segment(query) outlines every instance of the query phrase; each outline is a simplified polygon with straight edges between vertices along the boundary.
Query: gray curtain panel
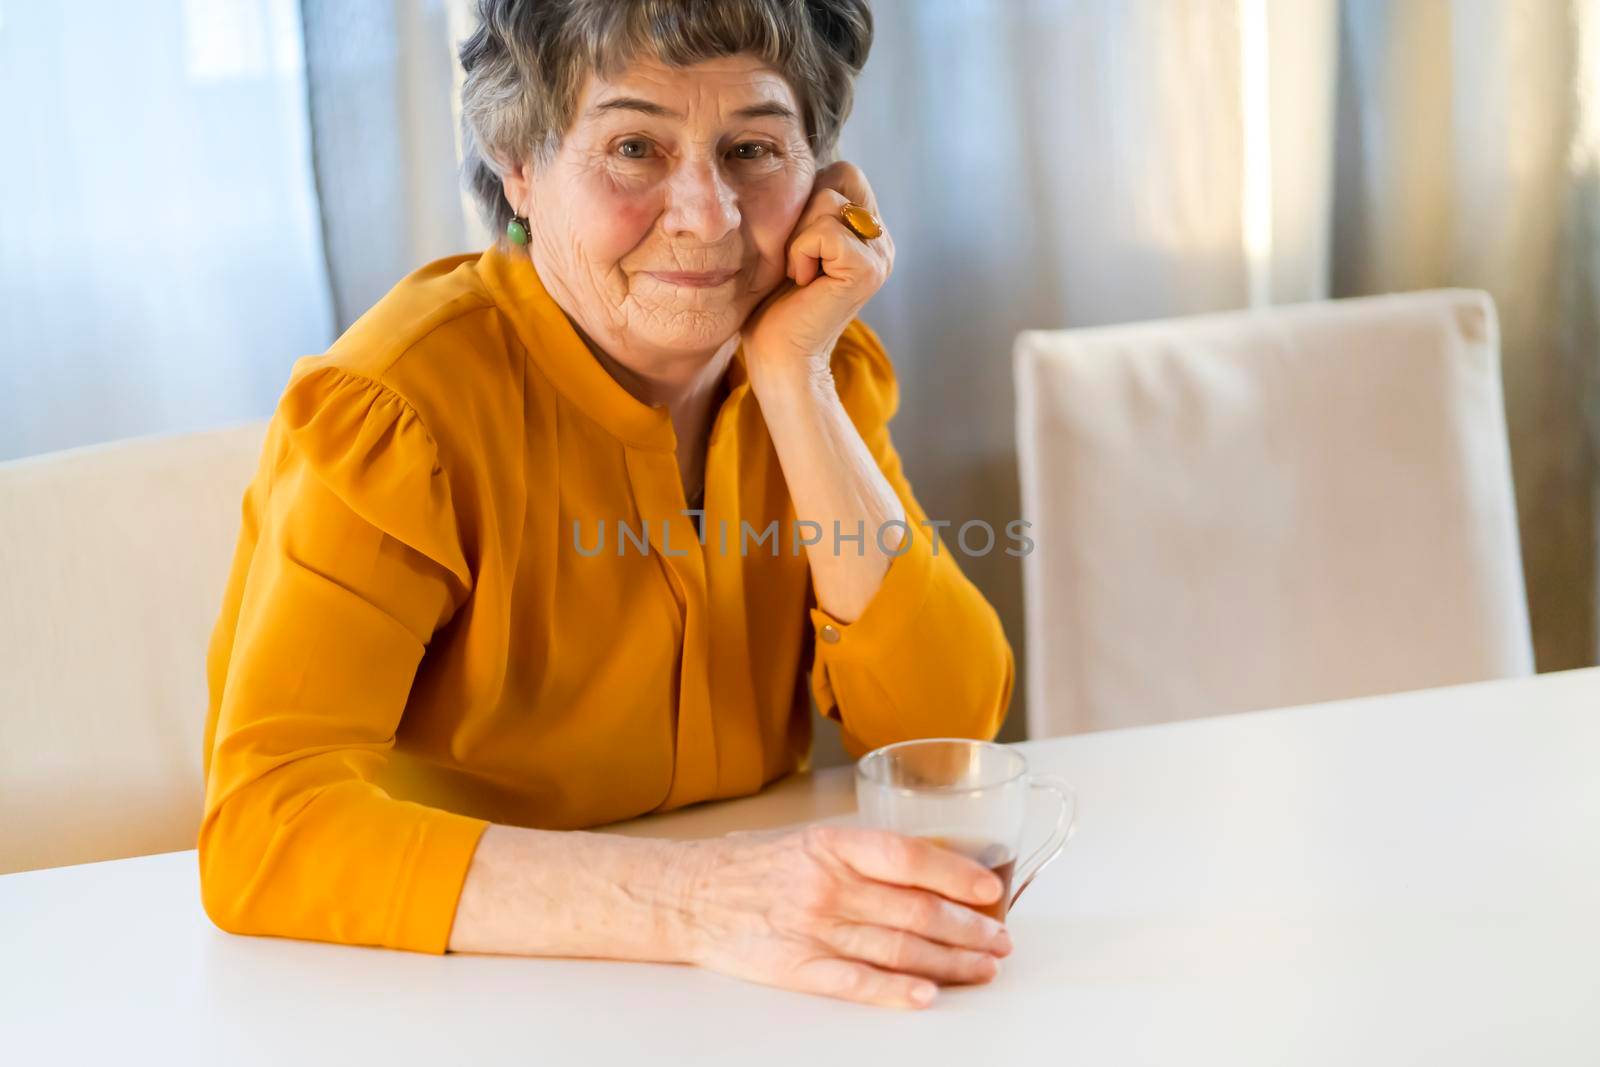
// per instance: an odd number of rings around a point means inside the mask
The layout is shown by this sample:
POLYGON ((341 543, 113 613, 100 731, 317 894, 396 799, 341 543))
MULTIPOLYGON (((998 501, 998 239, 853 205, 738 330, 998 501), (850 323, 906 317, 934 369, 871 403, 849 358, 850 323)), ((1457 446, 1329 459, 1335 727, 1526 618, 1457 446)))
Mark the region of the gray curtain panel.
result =
POLYGON ((315 174, 329 274, 339 327, 342 331, 408 273, 432 259, 468 250, 458 184, 451 100, 452 51, 445 4, 428 0, 302 0, 307 90, 315 174))

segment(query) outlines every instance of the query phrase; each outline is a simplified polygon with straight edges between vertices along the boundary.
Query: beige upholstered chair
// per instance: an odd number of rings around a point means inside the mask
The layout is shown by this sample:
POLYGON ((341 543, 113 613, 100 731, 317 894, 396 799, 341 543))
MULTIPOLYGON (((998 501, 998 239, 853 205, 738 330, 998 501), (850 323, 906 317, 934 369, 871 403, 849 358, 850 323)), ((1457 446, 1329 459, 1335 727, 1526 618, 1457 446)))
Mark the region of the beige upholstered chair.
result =
POLYGON ((202 804, 201 745, 207 698, 204 659, 239 531, 243 491, 257 468, 266 422, 222 430, 124 441, 0 463, 0 785, 0 872, 192 848, 202 804))
POLYGON ((1499 374, 1497 319, 1489 296, 1477 291, 1443 290, 1215 314, 1126 326, 1021 334, 1014 350, 1023 508, 1036 548, 1024 558, 1030 734, 1039 737, 1528 674, 1532 659, 1499 374))

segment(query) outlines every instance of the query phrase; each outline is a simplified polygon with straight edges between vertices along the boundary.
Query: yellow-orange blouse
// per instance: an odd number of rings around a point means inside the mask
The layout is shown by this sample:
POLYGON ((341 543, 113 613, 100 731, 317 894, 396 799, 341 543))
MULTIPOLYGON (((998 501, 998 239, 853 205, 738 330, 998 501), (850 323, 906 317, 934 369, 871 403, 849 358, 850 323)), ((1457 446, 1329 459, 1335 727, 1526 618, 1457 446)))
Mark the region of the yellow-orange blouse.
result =
POLYGON ((597 362, 523 254, 499 249, 434 262, 404 280, 322 355, 297 361, 270 425, 257 472, 243 499, 242 529, 207 662, 210 699, 204 738, 206 797, 198 845, 205 910, 225 930, 444 952, 471 853, 488 821, 554 829, 592 826, 703 800, 747 794, 806 763, 811 739, 806 677, 822 711, 840 723, 851 752, 918 736, 993 737, 1012 693, 1013 657, 995 614, 923 521, 887 431, 898 397, 890 363, 870 328, 852 322, 831 358, 842 403, 909 513, 910 538, 862 615, 848 626, 817 609, 804 548, 793 548, 794 508, 738 351, 708 443, 703 547, 685 506, 669 412, 636 401, 597 362), (780 535, 756 542, 774 519, 780 535))

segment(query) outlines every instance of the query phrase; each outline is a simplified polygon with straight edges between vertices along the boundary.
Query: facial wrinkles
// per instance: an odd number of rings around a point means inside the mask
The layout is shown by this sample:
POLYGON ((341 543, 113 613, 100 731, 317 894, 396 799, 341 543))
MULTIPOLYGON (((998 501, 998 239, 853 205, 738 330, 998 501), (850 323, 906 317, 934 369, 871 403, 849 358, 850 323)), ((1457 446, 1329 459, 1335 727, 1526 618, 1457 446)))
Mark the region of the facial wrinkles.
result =
MULTIPOLYGON (((784 274, 783 252, 791 220, 783 204, 792 199, 796 208, 804 198, 789 196, 787 186, 809 191, 813 171, 805 143, 764 132, 732 137, 726 145, 704 137, 681 145, 670 174, 649 194, 659 201, 660 223, 640 248, 622 259, 629 272, 650 270, 695 272, 738 269, 739 298, 764 295, 784 274), (771 144, 777 153, 765 159, 724 161, 735 144, 771 144)), ((642 281, 636 291, 649 285, 642 281)))
MULTIPOLYGON (((591 334, 600 328, 619 332, 627 327, 624 306, 628 290, 626 274, 602 252, 591 255, 585 243, 586 228, 573 216, 589 208, 572 197, 558 192, 547 197, 548 208, 530 220, 534 225, 533 243, 543 260, 557 265, 546 282, 563 306, 576 309, 591 334)), ((564 152, 554 165, 564 172, 550 185, 554 188, 579 188, 592 168, 595 151, 568 158, 564 152)))
POLYGON ((581 106, 614 94, 644 97, 687 115, 687 120, 657 118, 626 112, 581 122, 557 158, 548 229, 537 227, 535 244, 566 282, 564 305, 578 308, 588 330, 612 333, 602 343, 627 350, 638 337, 676 338, 675 345, 709 350, 729 338, 751 306, 784 277, 784 243, 810 188, 815 168, 805 141, 791 125, 770 119, 733 119, 730 113, 754 101, 773 98, 799 109, 781 79, 761 69, 698 76, 652 69, 647 63, 620 83, 595 87, 581 106), (720 292, 676 290, 646 274, 651 271, 698 271, 739 269, 736 285, 720 292), (640 139, 646 159, 632 162, 618 151, 622 142, 640 139), (750 159, 735 148, 747 142, 770 146, 776 152, 750 159), (579 211, 595 212, 601 223, 572 214, 579 211))
POLYGON ((727 293, 675 291, 651 275, 655 272, 699 272, 739 270, 741 295, 749 290, 753 269, 745 248, 754 244, 744 234, 736 195, 714 160, 707 161, 698 146, 671 163, 671 173, 656 186, 641 193, 659 219, 643 242, 619 262, 613 274, 619 282, 614 294, 625 317, 632 311, 642 316, 643 324, 688 335, 703 344, 719 340, 713 335, 730 313, 727 293))

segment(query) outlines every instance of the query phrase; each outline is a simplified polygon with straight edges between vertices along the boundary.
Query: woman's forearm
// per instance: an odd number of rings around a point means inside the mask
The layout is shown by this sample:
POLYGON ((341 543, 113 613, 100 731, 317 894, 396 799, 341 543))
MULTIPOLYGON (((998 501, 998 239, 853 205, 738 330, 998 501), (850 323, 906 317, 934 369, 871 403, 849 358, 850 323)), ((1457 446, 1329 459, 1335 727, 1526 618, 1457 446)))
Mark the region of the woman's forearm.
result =
POLYGON ((977 910, 999 900, 1003 887, 994 874, 953 850, 878 830, 823 826, 687 842, 642 840, 595 833, 537 831, 492 824, 482 835, 463 888, 448 946, 450 951, 691 963, 754 981, 873 1003, 920 1007, 932 1000, 937 982, 988 982, 1012 946, 1002 924, 977 910))
POLYGON ((765 379, 752 382, 799 519, 813 521, 821 527, 821 540, 807 546, 819 607, 843 622, 855 622, 880 587, 903 535, 900 529, 885 523, 907 521, 904 507, 878 466, 835 391, 831 375, 789 375, 788 380, 765 379), (861 541, 842 541, 860 534, 861 541), (842 537, 835 542, 835 525, 842 537))
POLYGON ((546 831, 491 824, 482 834, 466 877, 448 944, 448 951, 545 956, 587 957, 680 963, 688 959, 685 930, 690 881, 686 866, 690 846, 679 843, 573 831, 546 831))

